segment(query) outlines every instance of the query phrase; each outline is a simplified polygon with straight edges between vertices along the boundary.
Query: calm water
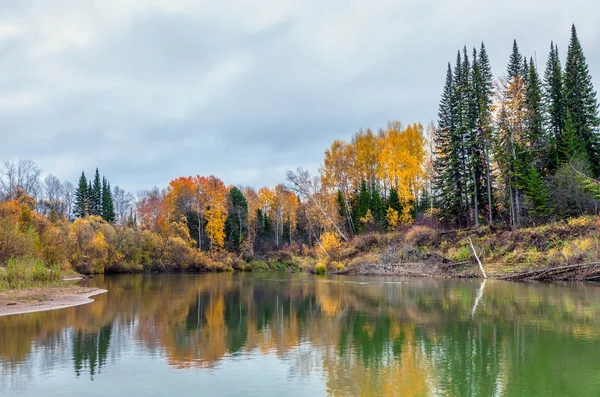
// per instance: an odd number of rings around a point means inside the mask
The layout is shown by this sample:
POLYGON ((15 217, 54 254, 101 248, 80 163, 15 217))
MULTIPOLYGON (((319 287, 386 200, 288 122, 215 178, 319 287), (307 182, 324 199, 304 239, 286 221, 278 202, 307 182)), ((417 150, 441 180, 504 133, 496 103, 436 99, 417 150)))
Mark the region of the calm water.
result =
POLYGON ((89 281, 110 291, 91 304, 62 310, 0 318, 0 396, 203 396, 562 396, 600 396, 600 286, 578 284, 556 285, 524 284, 486 281, 368 278, 318 278, 306 275, 211 274, 207 275, 145 275, 98 278, 89 281))

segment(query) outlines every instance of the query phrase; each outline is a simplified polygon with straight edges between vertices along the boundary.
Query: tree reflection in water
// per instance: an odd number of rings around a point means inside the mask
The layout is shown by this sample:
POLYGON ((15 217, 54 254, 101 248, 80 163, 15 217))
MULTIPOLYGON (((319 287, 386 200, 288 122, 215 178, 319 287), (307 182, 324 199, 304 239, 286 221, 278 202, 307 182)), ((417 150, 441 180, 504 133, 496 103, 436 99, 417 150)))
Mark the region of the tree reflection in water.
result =
POLYGON ((172 368, 218 368, 221 363, 239 357, 272 354, 279 358, 291 379, 304 379, 316 372, 322 373, 329 394, 334 396, 357 395, 413 396, 435 394, 457 396, 528 395, 600 395, 599 316, 600 289, 587 285, 540 285, 497 282, 489 280, 482 283, 460 280, 407 280, 335 278, 325 279, 302 275, 207 274, 203 275, 144 275, 98 278, 92 282, 110 291, 92 304, 63 310, 0 318, 0 385, 28 377, 26 367, 45 354, 60 365, 66 358, 63 352, 69 352, 77 376, 89 373, 91 381, 101 376, 110 353, 119 361, 120 352, 134 345, 142 348, 148 359, 163 357, 172 368), (592 374, 585 383, 577 374, 592 374))

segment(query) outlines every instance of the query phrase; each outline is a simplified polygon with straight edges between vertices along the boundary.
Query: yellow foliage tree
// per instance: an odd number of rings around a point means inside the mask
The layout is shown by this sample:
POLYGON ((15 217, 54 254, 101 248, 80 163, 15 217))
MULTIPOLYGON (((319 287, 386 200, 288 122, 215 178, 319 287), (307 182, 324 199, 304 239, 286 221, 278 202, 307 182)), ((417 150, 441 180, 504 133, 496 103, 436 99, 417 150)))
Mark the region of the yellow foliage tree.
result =
POLYGON ((404 129, 399 122, 391 122, 383 133, 381 139, 381 143, 378 160, 380 164, 379 169, 379 176, 387 186, 396 188, 402 204, 414 202, 423 187, 425 172, 424 168, 425 150, 425 139, 423 133, 423 126, 419 124, 413 124, 404 129))
POLYGON ((398 212, 394 208, 390 207, 389 206, 386 212, 386 219, 388 227, 388 230, 393 230, 399 225, 400 221, 400 216, 398 212))
POLYGON ((331 232, 326 232, 321 235, 320 240, 321 246, 326 253, 332 258, 336 258, 338 255, 342 244, 340 238, 339 234, 331 232))

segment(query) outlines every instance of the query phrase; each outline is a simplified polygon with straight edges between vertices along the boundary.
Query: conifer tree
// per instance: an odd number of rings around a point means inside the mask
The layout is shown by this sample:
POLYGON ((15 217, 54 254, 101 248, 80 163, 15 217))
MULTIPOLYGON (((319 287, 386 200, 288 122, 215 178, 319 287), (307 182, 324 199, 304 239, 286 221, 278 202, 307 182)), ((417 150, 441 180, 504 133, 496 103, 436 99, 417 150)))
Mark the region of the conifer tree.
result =
POLYGON ((545 119, 544 123, 549 135, 549 143, 548 166, 551 171, 558 169, 558 143, 565 126, 566 114, 565 107, 562 70, 557 47, 554 43, 551 43, 551 47, 544 75, 544 96, 543 101, 545 113, 545 119))
POLYGON ((104 176, 102 182, 102 192, 101 197, 102 195, 101 210, 101 214, 102 218, 108 222, 114 222, 115 218, 114 204, 111 190, 110 185, 104 176))
POLYGON ((248 204, 246 199, 243 194, 238 188, 234 186, 230 189, 229 196, 229 205, 228 216, 225 225, 225 230, 229 246, 233 249, 238 250, 243 242, 248 237, 248 204))
POLYGON ((533 59, 531 59, 528 68, 528 76, 525 95, 525 100, 527 124, 526 141, 527 139, 527 163, 531 162, 540 175, 547 166, 548 144, 548 138, 543 125, 543 114, 542 91, 541 82, 533 59))
POLYGON ((80 177, 78 185, 75 192, 74 214, 76 217, 83 218, 89 214, 88 209, 89 203, 88 186, 88 182, 83 171, 80 177))
POLYGON ((477 64, 478 68, 476 72, 474 71, 476 82, 475 94, 477 97, 476 105, 478 114, 477 119, 477 125, 478 133, 482 142, 483 156, 485 175, 484 189, 486 196, 487 207, 489 223, 493 223, 493 209, 494 205, 492 201, 493 178, 492 175, 492 162, 491 155, 493 150, 492 129, 492 116, 493 76, 489 59, 484 43, 482 41, 477 64))
POLYGON ((460 94, 456 93, 459 85, 462 63, 460 51, 457 58, 455 71, 448 63, 446 79, 438 112, 438 127, 435 134, 436 158, 434 163, 435 175, 436 199, 441 210, 441 216, 447 221, 454 223, 461 224, 466 209, 464 201, 463 172, 464 168, 463 159, 463 140, 457 127, 459 123, 460 101, 460 94))
POLYGON ((102 188, 100 175, 97 167, 96 169, 93 184, 91 189, 90 198, 91 204, 90 213, 91 215, 102 216, 102 188))
POLYGON ((513 45, 512 52, 510 56, 507 71, 507 76, 509 80, 511 80, 518 76, 522 78, 523 76, 523 66, 524 64, 523 57, 520 53, 516 40, 514 40, 513 45))
POLYGON ((531 165, 528 169, 525 178, 525 203, 528 208, 530 214, 535 218, 542 218, 547 216, 549 212, 549 194, 543 180, 542 176, 535 166, 531 165))
POLYGON ((379 189, 376 183, 373 183, 371 189, 371 196, 370 207, 369 207, 377 225, 382 228, 385 223, 385 215, 386 215, 379 189))
POLYGON ((587 154, 585 147, 585 143, 579 139, 573 119, 572 113, 568 109, 567 112, 564 130, 559 139, 557 146, 559 163, 558 165, 560 166, 565 164, 576 158, 588 161, 587 154))
POLYGON ((357 225, 357 232, 361 233, 366 230, 366 224, 360 219, 365 217, 370 208, 371 204, 371 196, 365 180, 363 179, 361 182, 359 193, 357 199, 357 203, 355 207, 354 216, 354 224, 357 225))
POLYGON ((581 141, 587 158, 590 162, 594 175, 600 175, 600 142, 598 134, 598 129, 600 126, 600 120, 598 116, 598 103, 596 97, 596 92, 593 87, 592 80, 588 67, 587 62, 576 32, 575 26, 573 24, 572 29, 565 70, 564 85, 565 105, 566 111, 571 113, 573 125, 575 132, 581 141))
POLYGON ((389 194, 388 201, 388 207, 389 207, 400 213, 402 212, 402 208, 399 199, 398 193, 396 188, 392 187, 389 194))

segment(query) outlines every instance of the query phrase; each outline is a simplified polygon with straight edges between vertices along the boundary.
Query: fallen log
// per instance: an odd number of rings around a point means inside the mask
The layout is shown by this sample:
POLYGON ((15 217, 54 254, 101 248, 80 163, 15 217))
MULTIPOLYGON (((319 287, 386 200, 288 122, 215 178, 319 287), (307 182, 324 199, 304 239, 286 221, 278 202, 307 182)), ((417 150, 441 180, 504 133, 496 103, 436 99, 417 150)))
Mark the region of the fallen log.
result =
POLYGON ((522 280, 542 280, 551 279, 570 280, 568 279, 577 280, 587 280, 590 276, 595 275, 595 272, 581 275, 581 277, 576 277, 578 272, 585 270, 587 271, 596 267, 600 272, 600 262, 589 263, 563 266, 558 267, 541 269, 532 271, 523 272, 497 277, 498 279, 515 281, 522 280), (565 277, 565 275, 570 273, 576 273, 573 275, 565 277))

